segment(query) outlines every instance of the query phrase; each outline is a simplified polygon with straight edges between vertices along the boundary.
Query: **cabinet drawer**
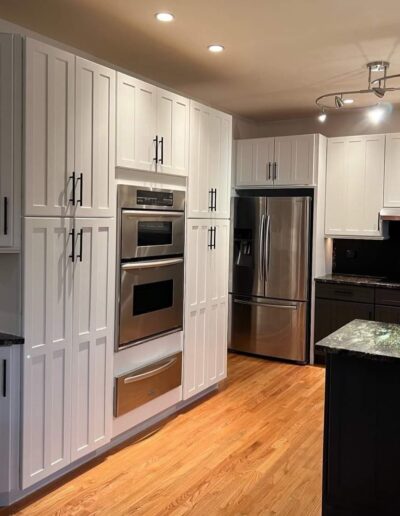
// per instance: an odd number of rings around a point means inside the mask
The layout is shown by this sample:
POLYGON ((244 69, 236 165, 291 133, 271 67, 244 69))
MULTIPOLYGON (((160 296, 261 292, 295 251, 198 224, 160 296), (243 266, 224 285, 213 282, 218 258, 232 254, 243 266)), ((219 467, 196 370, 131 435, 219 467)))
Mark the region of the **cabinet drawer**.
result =
POLYGON ((395 306, 400 307, 400 290, 380 288, 378 288, 375 293, 376 299, 376 304, 382 305, 395 306))
POLYGON ((375 320, 381 322, 393 323, 400 324, 400 307, 376 305, 375 308, 375 320))
POLYGON ((357 302, 374 303, 374 288, 348 285, 334 284, 328 284, 316 283, 316 297, 319 298, 329 299, 346 300, 357 302))
POLYGON ((182 353, 180 352, 153 363, 135 370, 118 377, 115 380, 115 398, 114 415, 118 417, 140 406, 181 385, 182 371, 182 353))

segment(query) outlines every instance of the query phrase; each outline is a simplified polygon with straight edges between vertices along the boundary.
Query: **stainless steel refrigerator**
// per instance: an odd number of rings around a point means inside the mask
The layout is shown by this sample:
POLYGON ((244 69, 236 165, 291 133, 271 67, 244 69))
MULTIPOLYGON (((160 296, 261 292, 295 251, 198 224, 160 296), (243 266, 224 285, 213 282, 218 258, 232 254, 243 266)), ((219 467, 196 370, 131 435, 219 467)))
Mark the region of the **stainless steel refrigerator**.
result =
POLYGON ((230 349, 265 356, 303 362, 307 362, 307 325, 309 305, 309 264, 311 229, 311 197, 266 197, 239 197, 234 199, 232 270, 230 302, 230 349))

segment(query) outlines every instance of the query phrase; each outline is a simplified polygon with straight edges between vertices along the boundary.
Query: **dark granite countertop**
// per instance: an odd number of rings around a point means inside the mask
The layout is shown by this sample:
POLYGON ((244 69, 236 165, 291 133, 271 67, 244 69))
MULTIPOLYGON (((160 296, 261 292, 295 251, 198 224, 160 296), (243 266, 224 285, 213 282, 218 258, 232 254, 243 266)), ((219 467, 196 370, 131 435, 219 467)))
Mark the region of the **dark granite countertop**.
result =
POLYGON ((349 323, 327 337, 316 343, 316 347, 325 351, 347 353, 353 355, 357 355, 377 359, 383 359, 400 360, 400 325, 396 324, 361 320, 357 319, 349 323))
POLYGON ((389 288, 396 289, 400 289, 400 282, 391 281, 386 278, 382 277, 354 275, 338 274, 327 274, 327 275, 320 277, 315 278, 315 281, 319 283, 342 284, 359 286, 374 287, 389 288))
POLYGON ((14 335, 0 332, 0 346, 20 345, 24 344, 24 339, 25 338, 14 335))

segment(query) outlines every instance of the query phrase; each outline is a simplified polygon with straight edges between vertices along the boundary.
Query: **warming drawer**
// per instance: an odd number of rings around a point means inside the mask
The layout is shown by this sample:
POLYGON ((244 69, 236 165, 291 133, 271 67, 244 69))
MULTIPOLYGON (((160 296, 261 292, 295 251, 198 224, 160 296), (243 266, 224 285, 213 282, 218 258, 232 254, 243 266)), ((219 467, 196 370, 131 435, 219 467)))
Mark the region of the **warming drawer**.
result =
POLYGON ((181 385, 182 379, 182 351, 173 355, 164 358, 153 363, 129 372, 115 378, 115 394, 114 415, 118 417, 140 406, 181 385))

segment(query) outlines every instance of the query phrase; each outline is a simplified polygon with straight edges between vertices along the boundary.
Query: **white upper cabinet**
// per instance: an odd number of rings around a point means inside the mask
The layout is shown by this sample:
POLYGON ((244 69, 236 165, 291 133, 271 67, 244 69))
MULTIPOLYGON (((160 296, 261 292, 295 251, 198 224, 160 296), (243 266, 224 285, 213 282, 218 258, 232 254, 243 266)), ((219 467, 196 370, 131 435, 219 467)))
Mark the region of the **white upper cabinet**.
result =
POLYGON ((188 176, 189 154, 189 100, 185 98, 162 89, 158 89, 157 110, 157 120, 158 154, 158 164, 157 171, 170 174, 188 176))
POLYGON ((155 140, 157 129, 157 88, 151 85, 127 75, 117 72, 117 130, 116 153, 116 166, 149 171, 156 171, 156 144, 155 140))
POLYGON ((190 123, 190 155, 188 193, 188 218, 229 218, 230 214, 231 157, 232 153, 232 117, 191 100, 190 123))
POLYGON ((262 186, 266 187, 299 186, 315 185, 316 141, 316 135, 305 135, 270 138, 261 138, 236 141, 236 187, 262 186))
POLYGON ((76 57, 76 105, 75 128, 75 187, 76 208, 74 211, 76 216, 115 216, 115 188, 114 184, 115 160, 115 71, 81 58, 76 57))
POLYGON ((382 238, 382 230, 379 219, 379 213, 383 206, 384 171, 385 163, 385 135, 370 135, 339 138, 332 138, 328 140, 326 197, 326 209, 325 232, 327 236, 332 236, 354 238, 382 238))
POLYGON ((0 163, 0 252, 7 249, 19 249, 20 245, 20 188, 21 166, 21 138, 22 116, 21 109, 22 93, 21 89, 22 83, 22 54, 21 37, 10 34, 0 34, 0 163))
POLYGON ((117 73, 117 137, 116 166, 183 176, 188 176, 189 146, 189 100, 173 93, 156 87, 122 73, 117 73))
POLYGON ((228 281, 229 231, 229 221, 211 219, 197 220, 193 219, 188 221, 187 230, 186 259, 185 331, 184 350, 184 375, 183 394, 185 400, 227 377, 227 370, 228 297, 228 281))
POLYGON ((75 57, 71 54, 31 39, 26 38, 25 65, 25 215, 63 216, 72 214, 73 207, 71 201, 74 188, 72 177, 75 169, 74 158, 75 102, 75 57))
POLYGON ((115 150, 115 72, 107 68, 31 39, 26 39, 25 117, 25 216, 113 216, 115 199, 114 184, 115 150))
POLYGON ((384 197, 384 206, 389 208, 393 207, 397 208, 400 207, 400 133, 386 135, 386 147, 385 170, 384 197))

